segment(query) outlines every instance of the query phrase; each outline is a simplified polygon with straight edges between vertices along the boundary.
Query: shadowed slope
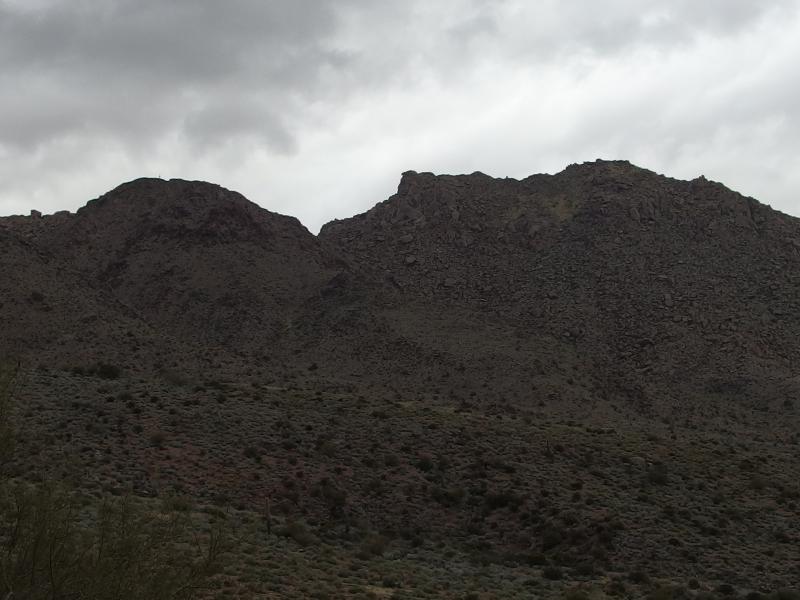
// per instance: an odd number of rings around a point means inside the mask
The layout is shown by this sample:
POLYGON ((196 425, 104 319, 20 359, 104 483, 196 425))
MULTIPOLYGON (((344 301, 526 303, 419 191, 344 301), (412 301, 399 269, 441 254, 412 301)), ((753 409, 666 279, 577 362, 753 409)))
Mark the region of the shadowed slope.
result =
POLYGON ((554 176, 538 175, 522 180, 495 180, 481 174, 454 176, 405 173, 396 195, 361 216, 325 225, 319 237, 357 266, 373 307, 390 320, 397 335, 443 352, 455 362, 474 362, 479 371, 494 348, 502 354, 497 362, 549 372, 555 369, 602 394, 624 394, 643 402, 680 393, 692 395, 722 388, 762 394, 789 380, 799 354, 800 316, 800 222, 703 178, 687 182, 670 179, 622 162, 600 162, 573 166, 554 176), (546 366, 555 358, 572 363, 546 366))
POLYGON ((290 323, 294 307, 329 277, 330 262, 319 248, 317 241, 296 219, 268 212, 238 194, 212 184, 174 180, 143 179, 127 183, 89 203, 66 223, 43 233, 38 242, 61 255, 89 279, 137 311, 145 320, 182 338, 220 344, 265 344, 290 323))

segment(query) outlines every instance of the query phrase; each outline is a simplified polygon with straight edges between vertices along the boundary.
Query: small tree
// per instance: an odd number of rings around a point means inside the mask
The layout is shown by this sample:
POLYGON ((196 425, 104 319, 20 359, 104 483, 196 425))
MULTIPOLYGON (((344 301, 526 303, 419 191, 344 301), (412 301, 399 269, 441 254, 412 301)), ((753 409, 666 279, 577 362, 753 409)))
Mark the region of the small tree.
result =
POLYGON ((215 530, 202 546, 192 545, 194 530, 188 515, 172 511, 151 512, 131 498, 107 499, 99 505, 84 507, 76 496, 57 484, 30 485, 17 483, 6 487, 0 501, 0 516, 4 530, 0 556, 0 593, 5 597, 37 599, 64 598, 83 598, 96 600, 188 600, 194 598, 208 576, 214 573, 223 550, 220 532, 215 530))
MULTIPOLYGON (((25 598, 31 600, 66 598, 93 600, 191 600, 217 567, 226 547, 223 529, 214 529, 200 540, 187 512, 168 507, 155 510, 132 498, 111 498, 87 505, 76 493, 53 481, 35 485, 9 478, 0 470, 0 598, 25 598)), ((20 367, 0 362, 0 468, 11 459, 14 447, 13 397, 20 367)))

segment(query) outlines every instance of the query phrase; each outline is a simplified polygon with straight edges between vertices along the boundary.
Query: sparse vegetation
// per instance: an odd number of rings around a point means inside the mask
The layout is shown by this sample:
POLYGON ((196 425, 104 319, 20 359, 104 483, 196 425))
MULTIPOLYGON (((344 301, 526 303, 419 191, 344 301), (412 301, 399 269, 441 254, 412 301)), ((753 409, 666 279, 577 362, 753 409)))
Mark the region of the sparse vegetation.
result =
MULTIPOLYGON (((797 381, 800 280, 793 278, 800 244, 798 223, 708 182, 674 182, 623 163, 602 162, 531 180, 408 175, 397 195, 362 218, 336 222, 314 237, 291 219, 278 218, 216 187, 194 182, 133 183, 70 218, 36 220, 38 234, 30 236, 25 219, 0 222, 0 244, 20 226, 26 242, 11 254, 1 252, 0 302, 4 313, 0 348, 27 348, 37 367, 24 370, 15 407, 0 393, 0 545, 6 556, 0 598, 54 597, 79 588, 143 598, 158 593, 223 600, 303 598, 453 599, 593 598, 792 598, 792 592, 769 593, 769 588, 797 580, 793 550, 800 538, 797 381), (234 532, 235 545, 222 543, 219 529, 234 532)), ((14 390, 13 369, 5 369, 0 389, 14 390)))
POLYGON ((71 369, 72 373, 79 376, 96 377, 103 379, 112 380, 118 379, 122 375, 122 371, 120 367, 107 363, 100 362, 87 366, 76 366, 71 369))

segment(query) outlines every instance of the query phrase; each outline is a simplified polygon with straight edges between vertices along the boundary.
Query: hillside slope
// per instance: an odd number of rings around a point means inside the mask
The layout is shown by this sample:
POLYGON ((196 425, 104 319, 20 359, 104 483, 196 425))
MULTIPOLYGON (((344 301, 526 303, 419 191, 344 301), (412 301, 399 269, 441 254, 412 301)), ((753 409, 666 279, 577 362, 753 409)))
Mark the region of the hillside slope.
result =
MULTIPOLYGON (((258 529, 261 540, 241 563, 256 564, 278 533, 310 553, 319 543, 371 565, 378 555, 412 561, 436 555, 444 578, 424 590, 409 572, 396 583, 413 597, 465 597, 473 571, 510 584, 506 597, 552 596, 578 581, 609 596, 642 596, 668 584, 679 586, 683 595, 720 588, 739 595, 797 585, 800 532, 800 372, 800 221, 704 179, 680 182, 620 161, 598 161, 520 180, 407 172, 395 194, 364 214, 327 224, 316 238, 295 220, 268 212, 235 193, 204 182, 136 180, 111 191, 73 214, 0 218, 0 352, 22 360, 25 374, 18 398, 21 451, 12 468, 19 476, 68 478, 92 493, 182 494, 196 501, 257 513, 269 505, 276 530, 258 529), (100 362, 117 368, 110 375, 96 368, 100 362)), ((237 570, 242 598, 264 581, 243 582, 237 570)), ((342 567, 324 576, 342 580, 342 567)))
POLYGON ((75 214, 32 219, 22 225, 32 243, 54 254, 98 288, 106 290, 154 326, 187 340, 226 345, 267 343, 286 325, 295 306, 306 296, 314 293, 331 269, 316 240, 296 219, 268 212, 235 193, 211 184, 178 180, 139 179, 122 185, 89 203, 75 214))

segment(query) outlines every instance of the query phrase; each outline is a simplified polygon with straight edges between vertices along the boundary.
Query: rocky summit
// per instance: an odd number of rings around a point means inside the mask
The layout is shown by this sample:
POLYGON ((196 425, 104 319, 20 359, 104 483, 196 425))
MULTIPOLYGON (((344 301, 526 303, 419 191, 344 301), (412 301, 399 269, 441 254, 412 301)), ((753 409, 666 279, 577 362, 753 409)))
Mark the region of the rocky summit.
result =
POLYGON ((396 193, 363 214, 329 223, 314 237, 294 218, 277 215, 216 184, 143 178, 122 185, 73 213, 0 217, 0 354, 21 367, 16 398, 18 445, 11 467, 15 477, 68 479, 89 493, 157 497, 180 493, 208 511, 232 507, 242 519, 267 520, 239 558, 253 568, 227 569, 216 580, 233 597, 307 597, 323 587, 335 597, 458 598, 753 597, 798 588, 800 570, 800 221, 704 178, 681 182, 621 161, 598 161, 521 179, 405 172, 396 193), (280 557, 309 569, 300 579, 281 571, 280 557))

